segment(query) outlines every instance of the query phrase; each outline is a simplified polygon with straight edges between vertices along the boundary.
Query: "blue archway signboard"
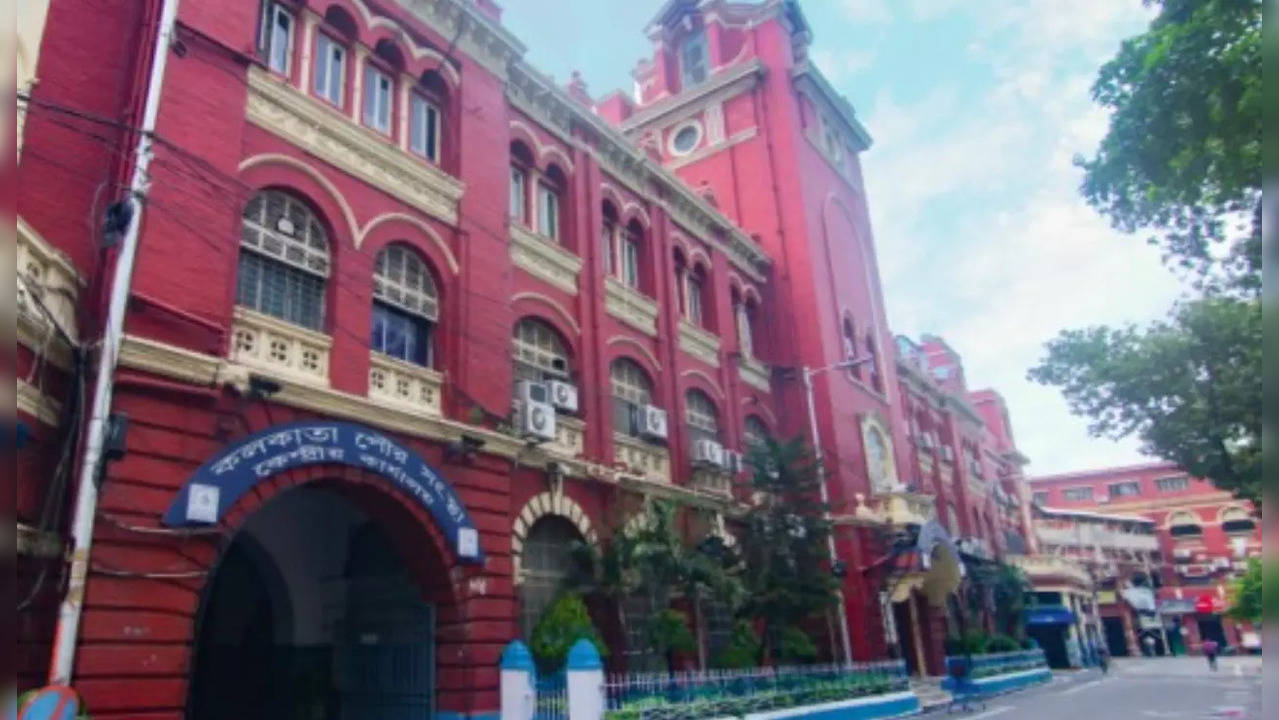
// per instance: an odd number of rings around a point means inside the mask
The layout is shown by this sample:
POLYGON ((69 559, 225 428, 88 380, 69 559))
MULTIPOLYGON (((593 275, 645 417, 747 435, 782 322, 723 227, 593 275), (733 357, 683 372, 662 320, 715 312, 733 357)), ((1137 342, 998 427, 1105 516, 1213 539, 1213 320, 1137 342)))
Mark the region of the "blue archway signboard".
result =
POLYGON ((271 427, 238 440, 197 469, 181 488, 161 520, 167 526, 189 526, 217 523, 245 492, 278 473, 295 468, 323 464, 337 464, 363 469, 382 477, 430 512, 461 562, 483 563, 477 531, 464 506, 447 481, 418 455, 390 437, 365 426, 344 422, 305 421, 271 427))

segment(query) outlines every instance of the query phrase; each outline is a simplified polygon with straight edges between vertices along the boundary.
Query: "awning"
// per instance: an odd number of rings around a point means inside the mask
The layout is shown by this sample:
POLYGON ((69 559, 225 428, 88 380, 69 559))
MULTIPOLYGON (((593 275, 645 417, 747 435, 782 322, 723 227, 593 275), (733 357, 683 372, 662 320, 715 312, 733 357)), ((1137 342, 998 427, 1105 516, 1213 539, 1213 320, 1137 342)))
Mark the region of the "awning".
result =
POLYGON ((1025 621, 1027 625, 1044 625, 1073 624, 1076 620, 1076 614, 1067 607, 1060 605, 1053 606, 1039 606, 1028 608, 1025 612, 1025 621))

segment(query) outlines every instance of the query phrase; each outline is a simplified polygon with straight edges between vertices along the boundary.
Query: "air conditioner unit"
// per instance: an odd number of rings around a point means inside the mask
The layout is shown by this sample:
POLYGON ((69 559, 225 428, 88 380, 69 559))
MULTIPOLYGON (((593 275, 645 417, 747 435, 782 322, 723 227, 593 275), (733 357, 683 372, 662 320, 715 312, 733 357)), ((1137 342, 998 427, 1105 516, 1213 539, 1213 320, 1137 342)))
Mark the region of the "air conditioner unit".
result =
POLYGON ((552 374, 559 377, 567 378, 569 375, 568 361, 563 358, 553 358, 551 361, 552 374))
POLYGON ((931 449, 934 445, 931 435, 927 433, 919 434, 918 436, 919 445, 923 448, 931 449))
POLYGON ((1174 559, 1181 561, 1187 561, 1191 559, 1192 555, 1192 551, 1188 548, 1174 548, 1173 553, 1174 559))
POLYGON ((714 440, 700 439, 694 443, 693 450, 693 461, 695 465, 705 465, 717 467, 724 467, 724 451, 721 445, 714 440))
POLYGON ((576 386, 568 382, 557 380, 550 380, 548 383, 551 402, 556 409, 570 413, 575 413, 578 409, 578 390, 576 386))
POLYGON ((663 440, 667 438, 667 414, 665 410, 652 405, 643 405, 638 407, 636 420, 638 432, 646 438, 663 440))
POLYGON ((1223 569, 1228 568, 1232 565, 1230 559, 1226 557, 1216 557, 1212 559, 1212 565, 1216 568, 1223 569))
POLYGON ((941 453, 944 460, 948 462, 953 462, 954 458, 954 454, 953 449, 949 446, 943 446, 941 449, 941 453))
POLYGON ((516 387, 516 398, 519 404, 518 427, 521 434, 547 440, 554 440, 556 433, 555 412, 550 400, 550 393, 547 384, 522 380, 516 387))

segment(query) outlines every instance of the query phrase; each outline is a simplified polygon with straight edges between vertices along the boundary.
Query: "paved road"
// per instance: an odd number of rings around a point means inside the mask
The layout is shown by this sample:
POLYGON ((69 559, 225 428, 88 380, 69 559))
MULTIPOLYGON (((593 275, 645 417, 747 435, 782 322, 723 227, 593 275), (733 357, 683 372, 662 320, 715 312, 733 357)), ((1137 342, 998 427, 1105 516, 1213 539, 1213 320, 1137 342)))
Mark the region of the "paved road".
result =
POLYGON ((1021 720, 1135 720, 1223 718, 1261 720, 1261 657, 1221 658, 1217 673, 1209 672, 1205 659, 1198 657, 1115 659, 1109 675, 1103 676, 1097 671, 1058 673, 1051 684, 1035 689, 1007 695, 991 700, 985 708, 952 715, 965 720, 1021 720))

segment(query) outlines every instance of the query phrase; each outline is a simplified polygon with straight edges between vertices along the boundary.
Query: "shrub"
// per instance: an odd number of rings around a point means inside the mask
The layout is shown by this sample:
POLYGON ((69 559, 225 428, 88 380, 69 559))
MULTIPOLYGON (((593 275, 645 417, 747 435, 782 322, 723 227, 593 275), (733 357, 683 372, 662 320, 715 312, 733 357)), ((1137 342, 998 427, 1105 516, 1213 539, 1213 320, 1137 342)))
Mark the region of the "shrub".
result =
POLYGON ((786 663, 811 663, 817 658, 817 649, 814 643, 804 631, 794 626, 788 626, 782 631, 778 650, 781 660, 786 663))
POLYGON ((1027 637, 1022 640, 1020 644, 1021 648, 1027 650, 1036 649, 1039 647, 1037 642, 1033 638, 1027 637))
POLYGON ((563 593, 556 598, 539 619, 531 635, 529 645, 540 669, 544 672, 557 670, 563 666, 570 648, 577 640, 585 638, 593 643, 601 655, 607 655, 607 649, 593 625, 582 598, 574 593, 563 593))
POLYGON ((757 663, 761 649, 761 641, 750 622, 743 620, 738 620, 733 626, 731 633, 725 645, 712 661, 715 668, 728 669, 745 668, 754 667, 757 663))
POLYGON ((945 643, 945 653, 952 656, 972 654, 981 654, 987 652, 988 637, 984 632, 977 630, 966 631, 962 636, 947 636, 945 643))
POLYGON ((1021 648, 1019 644, 1014 638, 1009 636, 1000 634, 996 634, 988 639, 985 645, 985 652, 989 653, 1008 652, 1015 651, 1021 648))

